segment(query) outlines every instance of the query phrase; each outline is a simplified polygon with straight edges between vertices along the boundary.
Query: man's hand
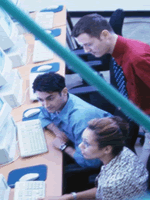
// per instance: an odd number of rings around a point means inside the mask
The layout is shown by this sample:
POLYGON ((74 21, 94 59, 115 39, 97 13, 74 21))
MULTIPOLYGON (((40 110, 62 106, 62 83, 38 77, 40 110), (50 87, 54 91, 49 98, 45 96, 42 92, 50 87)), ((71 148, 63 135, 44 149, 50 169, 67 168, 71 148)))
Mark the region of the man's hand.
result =
MULTIPOLYGON (((59 149, 61 145, 65 143, 65 141, 58 137, 56 137, 53 141, 53 146, 58 149, 59 149)), ((64 150, 65 152, 66 153, 71 157, 73 158, 74 157, 75 149, 73 147, 69 146, 64 150)))
POLYGON ((68 140, 68 139, 65 133, 60 130, 59 129, 57 126, 54 126, 56 125, 52 123, 48 125, 47 128, 48 129, 54 133, 56 137, 58 137, 64 141, 65 144, 68 140))
POLYGON ((65 140, 61 139, 63 138, 57 137, 53 140, 53 146, 57 149, 59 149, 62 144, 66 143, 65 140))

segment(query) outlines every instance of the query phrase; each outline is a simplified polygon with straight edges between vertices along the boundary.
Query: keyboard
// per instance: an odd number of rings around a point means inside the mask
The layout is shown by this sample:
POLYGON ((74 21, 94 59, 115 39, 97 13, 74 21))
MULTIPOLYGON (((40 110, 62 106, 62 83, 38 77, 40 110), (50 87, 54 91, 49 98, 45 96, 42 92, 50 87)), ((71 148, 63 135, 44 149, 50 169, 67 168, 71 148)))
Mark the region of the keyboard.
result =
POLYGON ((18 134, 18 138, 20 151, 21 157, 26 157, 35 155, 47 152, 48 151, 45 138, 43 129, 41 125, 41 123, 39 119, 34 119, 36 120, 31 120, 19 122, 17 124, 18 134))
POLYGON ((24 182, 17 182, 15 183, 15 187, 14 200, 37 200, 39 198, 43 198, 41 199, 45 198, 45 181, 26 181, 24 182))
POLYGON ((39 62, 47 60, 49 60, 53 59, 53 51, 48 48, 48 47, 39 40, 35 40, 34 44, 33 57, 33 62, 39 62))
POLYGON ((53 28, 54 13, 52 12, 38 12, 36 15, 35 20, 41 27, 45 29, 49 29, 53 28))

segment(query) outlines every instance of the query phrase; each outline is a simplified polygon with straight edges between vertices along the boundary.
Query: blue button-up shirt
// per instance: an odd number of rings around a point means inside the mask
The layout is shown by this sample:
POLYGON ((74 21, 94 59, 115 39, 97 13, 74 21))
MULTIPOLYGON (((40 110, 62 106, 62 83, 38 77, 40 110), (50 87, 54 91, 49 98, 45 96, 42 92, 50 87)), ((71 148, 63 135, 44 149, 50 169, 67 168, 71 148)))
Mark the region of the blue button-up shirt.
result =
POLYGON ((107 112, 97 108, 84 101, 78 97, 72 94, 69 94, 68 100, 66 104, 62 110, 58 113, 49 113, 43 106, 39 115, 39 118, 41 121, 43 129, 51 123, 54 123, 59 129, 65 133, 69 140, 73 142, 75 150, 74 157, 75 161, 82 167, 95 167, 95 168, 99 167, 101 163, 99 159, 87 160, 84 158, 78 146, 82 141, 82 137, 81 137, 84 130, 87 126, 88 121, 95 118, 101 118, 109 116, 113 116, 111 114, 107 112))

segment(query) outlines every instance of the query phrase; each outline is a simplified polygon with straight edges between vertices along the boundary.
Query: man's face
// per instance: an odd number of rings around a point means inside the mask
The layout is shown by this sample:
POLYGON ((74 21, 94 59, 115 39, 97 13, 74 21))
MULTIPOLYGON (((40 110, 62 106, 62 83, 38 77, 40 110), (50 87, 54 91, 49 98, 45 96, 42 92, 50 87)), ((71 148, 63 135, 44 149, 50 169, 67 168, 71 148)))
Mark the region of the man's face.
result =
POLYGON ((57 92, 48 92, 50 93, 44 92, 36 91, 37 98, 38 100, 46 110, 50 113, 58 112, 62 110, 62 109, 65 105, 67 101, 67 88, 64 88, 61 93, 57 92))
POLYGON ((93 54, 96 57, 100 57, 104 55, 105 54, 109 53, 109 47, 107 41, 107 37, 100 36, 100 38, 99 39, 95 37, 91 37, 90 35, 86 33, 83 33, 79 35, 76 39, 78 43, 82 46, 83 46, 85 52, 93 54))

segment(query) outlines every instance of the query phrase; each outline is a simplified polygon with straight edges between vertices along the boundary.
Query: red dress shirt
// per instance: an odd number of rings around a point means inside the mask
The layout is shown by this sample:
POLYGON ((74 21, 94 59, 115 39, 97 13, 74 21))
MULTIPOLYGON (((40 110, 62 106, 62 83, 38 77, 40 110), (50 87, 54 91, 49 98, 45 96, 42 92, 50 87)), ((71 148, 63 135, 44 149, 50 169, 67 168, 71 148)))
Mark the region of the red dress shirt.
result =
POLYGON ((127 85, 126 85, 128 93, 129 99, 145 112, 146 114, 150 114, 150 46, 147 44, 139 41, 123 38, 122 36, 118 36, 118 38, 112 55, 115 59, 118 65, 122 66, 123 71, 127 82, 127 85))

